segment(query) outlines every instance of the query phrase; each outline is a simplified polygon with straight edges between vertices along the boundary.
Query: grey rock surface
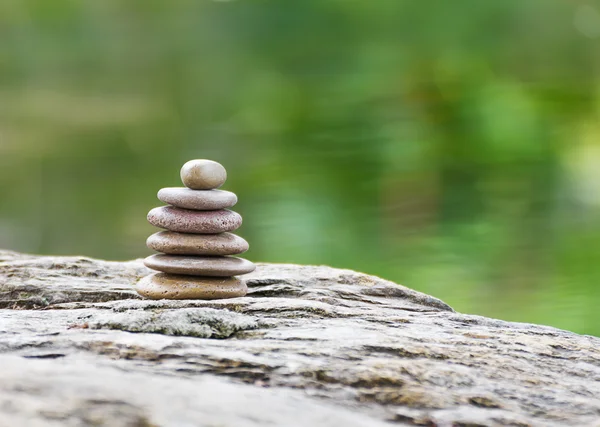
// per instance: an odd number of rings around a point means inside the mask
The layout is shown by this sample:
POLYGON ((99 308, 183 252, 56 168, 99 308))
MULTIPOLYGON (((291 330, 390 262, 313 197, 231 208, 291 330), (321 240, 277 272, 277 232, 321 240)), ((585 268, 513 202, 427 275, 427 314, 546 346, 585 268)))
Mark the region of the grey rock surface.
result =
POLYGON ((600 426, 600 339, 541 326, 513 323, 457 313, 440 300, 378 278, 346 270, 309 266, 262 264, 247 279, 249 290, 247 297, 210 301, 154 301, 141 299, 132 288, 139 279, 151 272, 140 261, 110 262, 78 257, 42 257, 0 251, 0 426, 368 426, 400 425, 425 426, 600 426))

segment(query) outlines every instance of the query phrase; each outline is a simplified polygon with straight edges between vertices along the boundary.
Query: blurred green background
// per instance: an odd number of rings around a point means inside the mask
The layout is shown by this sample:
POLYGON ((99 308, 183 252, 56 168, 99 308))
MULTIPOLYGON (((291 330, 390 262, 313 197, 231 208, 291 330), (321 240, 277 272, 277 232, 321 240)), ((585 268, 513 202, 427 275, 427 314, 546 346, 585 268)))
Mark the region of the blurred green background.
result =
POLYGON ((41 254, 80 254, 117 260, 146 256, 145 238, 155 231, 144 219, 148 210, 161 204, 155 197, 158 188, 179 185, 179 167, 191 158, 211 158, 227 166, 230 178, 225 188, 238 194, 245 223, 239 233, 252 243, 247 258, 256 261, 326 264, 378 275, 439 297, 458 310, 511 320, 541 323, 600 336, 600 27, 600 2, 580 0, 240 0, 228 1, 188 0, 2 0, 0 10, 0 247, 41 254))

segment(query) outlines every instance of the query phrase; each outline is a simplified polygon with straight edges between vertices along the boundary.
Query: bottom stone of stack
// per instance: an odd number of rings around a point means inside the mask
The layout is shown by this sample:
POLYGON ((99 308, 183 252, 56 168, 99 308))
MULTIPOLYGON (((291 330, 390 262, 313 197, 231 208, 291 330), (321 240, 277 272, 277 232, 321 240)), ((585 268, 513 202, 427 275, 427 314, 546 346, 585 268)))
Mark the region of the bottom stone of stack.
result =
POLYGON ((143 296, 152 299, 202 299, 206 300, 232 298, 245 296, 247 292, 247 286, 243 281, 235 277, 220 278, 177 275, 162 273, 155 273, 141 279, 136 286, 136 291, 143 296))

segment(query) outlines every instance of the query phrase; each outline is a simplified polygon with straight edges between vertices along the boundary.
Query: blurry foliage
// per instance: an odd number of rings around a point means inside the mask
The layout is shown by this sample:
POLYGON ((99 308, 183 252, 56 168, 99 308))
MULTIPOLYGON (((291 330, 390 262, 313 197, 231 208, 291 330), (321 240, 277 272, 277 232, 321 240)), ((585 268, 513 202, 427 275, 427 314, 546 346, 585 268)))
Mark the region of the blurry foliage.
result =
POLYGON ((241 0, 233 1, 3 0, 0 11, 0 247, 39 253, 81 254, 116 259, 146 256, 144 239, 155 230, 144 221, 146 211, 159 204, 154 195, 160 187, 178 185, 178 168, 191 157, 220 160, 231 172, 226 188, 238 193, 245 225, 239 232, 251 242, 250 260, 327 264, 379 275, 440 297, 459 310, 515 320, 550 324, 584 333, 600 335, 600 190, 599 5, 591 0, 454 0, 241 0))

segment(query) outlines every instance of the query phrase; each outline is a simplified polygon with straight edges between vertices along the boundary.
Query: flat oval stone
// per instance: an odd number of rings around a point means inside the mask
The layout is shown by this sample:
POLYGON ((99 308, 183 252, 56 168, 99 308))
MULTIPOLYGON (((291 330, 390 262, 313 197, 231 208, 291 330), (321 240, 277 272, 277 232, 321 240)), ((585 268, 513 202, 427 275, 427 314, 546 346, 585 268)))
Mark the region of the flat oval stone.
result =
POLYGON ((249 247, 248 242, 243 238, 231 233, 210 234, 187 234, 168 231, 163 231, 151 235, 147 240, 147 244, 148 248, 167 254, 182 255, 206 255, 219 256, 240 254, 247 251, 249 247))
POLYGON ((187 187, 194 190, 208 190, 221 187, 225 182, 227 178, 227 174, 225 168, 219 163, 214 161, 203 159, 197 159, 186 162, 181 170, 180 174, 183 184, 187 187))
POLYGON ((237 203, 237 197, 233 192, 218 190, 194 190, 183 187, 162 188, 158 193, 158 199, 165 203, 181 208, 195 210, 217 210, 232 207, 237 203))
POLYGON ((152 209, 148 214, 148 220, 152 225, 172 231, 185 233, 208 234, 213 234, 231 231, 238 229, 242 223, 242 217, 237 213, 226 209, 213 211, 196 211, 178 208, 170 206, 165 206, 152 209))
POLYGON ((155 273, 141 279, 135 286, 137 292, 144 297, 152 299, 202 299, 206 300, 232 298, 245 296, 248 289, 245 283, 241 280, 237 278, 215 278, 184 276, 161 273, 155 273))
POLYGON ((149 268, 167 273, 175 274, 217 277, 227 277, 249 273, 255 270, 256 266, 251 262, 242 258, 232 257, 220 257, 169 255, 156 254, 146 258, 143 263, 149 268))

